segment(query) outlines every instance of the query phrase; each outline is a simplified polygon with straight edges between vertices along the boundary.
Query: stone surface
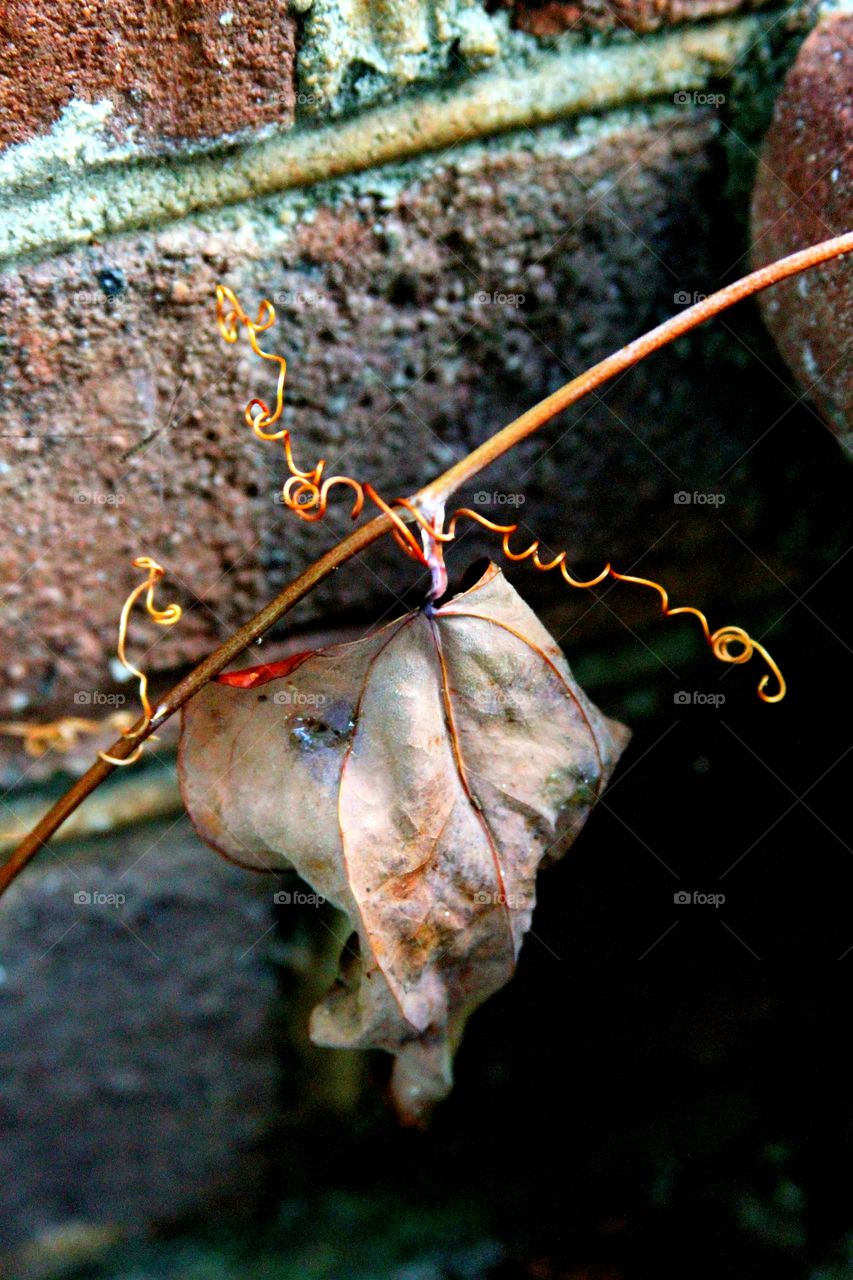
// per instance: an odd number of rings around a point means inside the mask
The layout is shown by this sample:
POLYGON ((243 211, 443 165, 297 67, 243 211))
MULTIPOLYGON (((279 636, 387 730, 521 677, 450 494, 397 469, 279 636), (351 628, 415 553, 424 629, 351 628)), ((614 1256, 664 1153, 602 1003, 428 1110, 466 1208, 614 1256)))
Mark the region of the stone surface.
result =
MULTIPOLYGON (((289 359, 285 421, 295 432, 295 458, 370 479, 388 497, 410 491, 565 380, 716 283, 711 264, 719 157, 712 114, 672 109, 512 137, 300 197, 272 201, 8 272, 0 280, 0 316, 7 336, 0 488, 4 582, 0 714, 41 721, 135 691, 114 681, 116 624, 122 600, 137 579, 129 561, 143 551, 160 559, 170 573, 159 599, 179 598, 187 612, 177 628, 158 632, 142 614, 130 626, 130 654, 142 657, 157 689, 250 615, 349 526, 347 501, 335 500, 326 525, 303 525, 275 500, 285 472, 278 447, 255 441, 241 418, 249 394, 271 395, 270 376, 245 347, 225 348, 214 329, 214 282, 225 278, 249 306, 271 296, 281 317, 270 342, 289 359)), ((594 571, 610 557, 627 566, 650 551, 673 567, 667 582, 683 596, 696 597, 696 542, 662 541, 677 522, 673 491, 713 489, 743 455, 748 468, 725 479, 726 501, 751 508, 764 490, 751 422, 768 418, 767 392, 745 354, 742 368, 672 352, 642 366, 495 467, 462 497, 512 522, 594 571), (732 421, 732 395, 742 408, 732 421)), ((337 573, 293 614, 293 626, 365 624, 401 611, 401 594, 417 577, 389 541, 337 573)), ((452 573, 496 547, 487 536, 468 532, 451 562, 452 573)), ((534 575, 525 591, 548 607, 556 588, 534 575)))
POLYGON ((219 137, 272 124, 289 125, 294 115, 295 25, 285 6, 276 0, 240 0, 195 4, 180 0, 123 0, 116 2, 60 0, 44 5, 35 0, 9 0, 0 13, 0 146, 22 142, 50 131, 70 103, 109 101, 114 107, 109 123, 117 135, 159 149, 177 141, 219 137))
POLYGON ((302 104, 309 113, 326 116, 359 107, 441 74, 479 71, 512 46, 505 40, 507 21, 489 15, 480 0, 374 0, 370 3, 344 3, 340 0, 307 0, 300 44, 299 67, 302 104))
POLYGON ((254 1212, 264 1194, 280 1087, 281 1043, 276 976, 270 962, 273 915, 271 880, 232 869, 200 843, 184 818, 46 854, 0 902, 0 1260, 26 1241, 87 1240, 227 1211, 238 1216, 254 1212))
MULTIPOLYGON (((805 41, 780 93, 759 164, 752 209, 752 257, 756 267, 853 227, 853 16, 841 13, 825 18, 805 41)), ((828 423, 842 436, 853 432, 853 384, 849 356, 853 333, 853 260, 849 258, 821 267, 762 296, 765 320, 801 388, 818 407, 828 423)))
MULTIPOLYGON (((112 657, 121 600, 138 579, 129 562, 143 551, 160 559, 170 574, 160 598, 178 598, 187 611, 177 628, 156 632, 143 615, 130 626, 130 648, 154 675, 196 659, 348 528, 347 502, 337 501, 327 527, 301 523, 274 500, 285 473, 279 449, 253 439, 240 410, 250 394, 271 395, 270 376, 246 347, 225 348, 213 324, 213 285, 224 278, 250 306, 269 295, 281 316, 270 342, 290 360, 284 422, 295 430, 297 461, 328 457, 330 466, 370 480, 388 497, 410 491, 573 374, 672 311, 676 295, 702 286, 716 127, 706 114, 672 110, 651 119, 616 121, 603 128, 528 134, 364 180, 297 212, 286 201, 225 216, 203 228, 185 225, 9 271, 0 278, 0 321, 5 337, 0 484, 4 592, 1 714, 45 719, 116 693, 112 657)), ((494 469, 482 482, 503 515, 521 494, 531 525, 593 559, 663 493, 668 512, 680 465, 719 410, 713 387, 685 422, 685 399, 693 402, 696 372, 677 360, 640 370, 603 401, 579 408, 573 432, 555 432, 494 469), (632 476, 618 512, 601 501, 621 475, 632 476)), ((358 611, 398 609, 397 594, 413 575, 393 548, 384 548, 335 576, 295 616, 337 625, 358 611)))
POLYGON ((644 101, 673 101, 683 107, 720 102, 711 87, 730 79, 734 68, 762 36, 762 19, 739 16, 663 32, 650 40, 601 42, 558 41, 556 47, 532 48, 480 76, 458 75, 453 83, 352 114, 348 119, 252 139, 178 165, 171 156, 147 158, 104 143, 102 104, 84 109, 79 103, 56 134, 0 156, 0 192, 15 190, 14 199, 0 202, 0 257, 3 261, 99 243, 124 231, 173 223, 182 216, 311 186, 437 152, 443 152, 514 129, 526 129, 644 101))
POLYGON ((665 26, 717 17, 742 10, 758 8, 765 0, 568 0, 504 0, 505 7, 512 9, 513 26, 539 37, 552 37, 567 31, 591 29, 607 31, 626 29, 641 33, 650 33, 665 26))

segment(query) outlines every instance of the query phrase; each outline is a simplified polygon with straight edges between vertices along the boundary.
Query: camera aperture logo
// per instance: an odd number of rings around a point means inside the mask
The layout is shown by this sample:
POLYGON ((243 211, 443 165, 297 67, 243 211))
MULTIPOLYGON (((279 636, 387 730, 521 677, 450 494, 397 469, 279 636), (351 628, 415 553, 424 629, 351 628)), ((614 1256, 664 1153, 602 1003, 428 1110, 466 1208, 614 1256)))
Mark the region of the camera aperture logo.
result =
POLYGON ((705 893, 697 890, 693 892, 682 890, 674 893, 673 900, 676 905, 709 905, 718 909, 726 900, 724 893, 705 893))
POLYGON ((126 495, 121 492, 88 491, 79 490, 74 493, 74 502, 78 505, 111 506, 120 506, 126 503, 126 495))
POLYGON ((120 707, 124 705, 127 700, 126 695, 118 693, 108 693, 97 690, 92 691, 78 690, 74 695, 74 701, 75 705, 108 706, 120 707))
POLYGON ((700 105, 718 108, 724 105, 726 98, 725 94, 699 91, 678 91, 673 94, 673 102, 677 105, 700 105))
POLYGON ((293 289, 278 292, 275 296, 276 305, 284 307, 321 309, 328 306, 329 300, 325 295, 315 290, 305 289, 293 289))
POLYGON ((525 295, 521 293, 504 292, 496 289, 496 291, 481 291, 476 295, 474 300, 476 304, 481 306, 485 305, 506 306, 518 309, 524 306, 526 299, 525 295))
POLYGON ((304 905, 320 907, 326 903, 326 897, 313 892, 281 890, 274 893, 273 900, 276 905, 304 905))

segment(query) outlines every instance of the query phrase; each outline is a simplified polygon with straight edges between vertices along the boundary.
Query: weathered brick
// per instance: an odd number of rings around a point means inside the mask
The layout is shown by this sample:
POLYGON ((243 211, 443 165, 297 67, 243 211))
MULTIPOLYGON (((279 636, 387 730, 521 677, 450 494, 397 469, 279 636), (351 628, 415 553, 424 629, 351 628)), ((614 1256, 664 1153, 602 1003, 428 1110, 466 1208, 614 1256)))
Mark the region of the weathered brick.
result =
MULTIPOLYGON (((752 208, 753 258, 756 267, 853 227, 853 171, 850 160, 853 140, 853 15, 835 14, 822 21, 804 43, 777 99, 773 122, 766 137, 757 176, 752 208)), ((765 320, 800 385, 833 428, 841 434, 853 433, 853 380, 850 375, 849 354, 853 333, 853 261, 850 256, 772 290, 761 298, 765 320)))
POLYGON ((718 17, 737 12, 759 8, 767 0, 567 0, 505 0, 505 6, 512 9, 513 22, 516 27, 539 37, 551 37, 573 29, 581 30, 588 29, 607 31, 626 29, 641 33, 650 33, 666 26, 718 17))
POLYGON ((272 124, 288 125, 294 116, 295 23, 279 0, 234 0, 191 4, 181 0, 86 0, 53 0, 48 6, 35 0, 11 0, 0 9, 0 145, 23 142, 50 130, 71 101, 94 103, 107 98, 114 106, 109 128, 119 137, 160 149, 178 141, 208 139, 272 124))
MULTIPOLYGON (((273 500, 285 473, 278 447, 256 442, 241 418, 248 394, 272 395, 270 372, 246 351, 223 347, 213 322, 213 285, 225 278, 249 307, 266 294, 278 303, 280 322, 267 341, 289 357, 285 423, 294 429, 296 461, 308 464, 325 455, 331 467, 370 480, 389 498, 411 490, 572 375, 671 312, 686 294, 710 289, 709 232, 716 206, 716 126, 705 113, 672 109, 580 131, 558 128, 452 152, 436 160, 367 176, 314 200, 285 198, 154 235, 143 234, 6 273, 0 280, 0 316, 6 336, 2 501, 4 593, 2 711, 40 719, 73 710, 78 692, 115 689, 108 672, 121 600, 136 578, 128 562, 142 551, 160 558, 171 574, 162 596, 190 607, 177 628, 158 633, 144 617, 131 626, 130 649, 156 677, 198 658, 349 527, 347 497, 334 501, 327 525, 304 525, 273 500), (107 269, 124 290, 107 298, 97 279, 107 269)), ((627 564, 649 548, 648 520, 671 521, 673 488, 702 487, 744 451, 750 413, 729 424, 730 391, 712 368, 671 355, 644 366, 490 471, 472 490, 500 494, 491 512, 519 514, 500 497, 522 495, 524 525, 593 566, 615 554, 627 564)), ((334 576, 293 615, 298 625, 322 617, 325 626, 396 610, 413 570, 389 542, 334 576)), ((455 565, 495 546, 470 533, 455 565)), ((547 598, 554 586, 532 585, 547 598)))
POLYGON ((28 1240, 101 1230, 139 1230, 223 1211, 252 1214, 264 1197, 280 1088, 281 1042, 277 982, 269 951, 273 913, 271 881, 233 869, 200 843, 185 819, 100 839, 44 858, 0 903, 0 1259, 28 1240))

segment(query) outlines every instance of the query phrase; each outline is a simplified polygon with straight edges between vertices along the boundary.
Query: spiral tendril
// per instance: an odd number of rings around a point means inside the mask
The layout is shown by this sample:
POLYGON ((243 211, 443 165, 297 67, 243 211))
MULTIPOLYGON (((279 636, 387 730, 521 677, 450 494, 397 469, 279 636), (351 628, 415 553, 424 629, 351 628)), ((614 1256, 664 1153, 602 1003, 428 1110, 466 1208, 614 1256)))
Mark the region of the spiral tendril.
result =
MULTIPOLYGON (((26 755, 37 759, 50 750, 66 752, 74 748, 81 735, 97 734, 107 727, 118 729, 125 738, 138 737, 148 729, 153 715, 147 692, 147 676, 126 658, 127 628, 132 607, 141 595, 146 594, 146 610, 155 623, 162 626, 173 626, 182 616, 181 607, 174 603, 161 610, 154 603, 154 589, 166 572, 157 562, 145 556, 133 560, 133 567, 147 570, 147 578, 133 589, 124 604, 120 618, 117 653, 122 666, 139 681, 139 696, 143 711, 143 725, 132 731, 133 716, 125 711, 117 711, 99 721, 81 717, 64 717, 49 723, 19 722, 0 722, 0 734, 22 738, 26 755)), ((99 756, 108 763, 123 767, 139 759, 145 744, 141 744, 129 757, 120 759, 99 751, 99 756)))
POLYGON ((282 503, 304 521, 320 521, 326 514, 331 490, 341 486, 350 488, 355 496, 351 512, 353 520, 359 517, 368 499, 392 520, 392 537, 405 554, 433 572, 433 595, 437 593, 437 583, 446 582, 442 545, 455 540, 457 523, 463 518, 471 519, 487 530, 501 535, 503 554, 512 562, 530 561, 535 569, 546 573, 558 569, 569 588, 590 589, 602 584, 608 578, 649 588, 659 593, 663 617, 690 614, 697 618, 714 657, 725 664, 741 665, 758 653, 770 669, 758 682, 758 697, 766 703, 779 703, 786 695, 786 684, 782 672, 765 647, 739 626, 727 625, 712 632, 705 614, 693 606, 670 607, 668 591, 656 581, 618 572, 609 563, 590 580, 578 580, 568 570, 565 550, 544 562, 539 555, 540 540, 535 539, 521 551, 514 550, 509 544, 519 524, 502 525, 469 508, 458 508, 451 516, 445 528, 442 514, 432 513, 429 519, 412 499, 396 498, 387 503, 369 483, 362 483, 350 476, 336 475, 324 479, 325 459, 320 459, 311 471, 300 470, 293 461, 290 429, 268 430, 280 420, 283 410, 286 363, 284 357, 261 349, 257 338, 275 323, 275 309, 268 300, 261 301, 255 322, 251 320, 230 288, 220 284, 216 288, 217 320, 220 334, 230 345, 238 340, 240 325, 246 328, 253 353, 278 365, 275 409, 271 410, 263 400, 254 398, 247 403, 244 415, 248 426, 260 440, 282 441, 289 475, 282 488, 282 503), (426 534, 423 550, 400 512, 407 514, 426 534), (772 678, 777 686, 772 693, 765 692, 772 678))
MULTIPOLYGON (((148 695, 148 680, 146 674, 129 661, 126 654, 127 632, 130 614, 135 603, 141 596, 145 595, 145 609, 156 625, 169 627, 177 623, 182 615, 182 608, 174 602, 160 610, 154 603, 154 593, 156 586, 166 573, 158 562, 147 556, 139 556, 132 562, 133 567, 145 570, 148 576, 132 590, 125 601, 120 617, 117 653, 119 660, 126 671, 139 681, 139 697, 143 712, 143 723, 134 730, 124 728, 121 735, 127 738, 137 738, 147 731, 152 722, 153 714, 148 695)), ((145 745, 141 742, 134 752, 126 758, 114 757, 105 752, 99 752, 99 757, 107 763, 121 767, 134 763, 140 758, 145 745)))

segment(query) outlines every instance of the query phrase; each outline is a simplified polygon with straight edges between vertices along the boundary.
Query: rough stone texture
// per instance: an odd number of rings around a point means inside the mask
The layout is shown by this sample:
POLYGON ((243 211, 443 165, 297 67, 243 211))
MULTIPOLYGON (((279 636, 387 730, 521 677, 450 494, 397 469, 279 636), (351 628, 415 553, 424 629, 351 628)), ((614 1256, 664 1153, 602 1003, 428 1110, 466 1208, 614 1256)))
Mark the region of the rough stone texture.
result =
POLYGON ((281 1034, 277 1012, 278 986, 269 957, 273 916, 271 879, 237 872, 205 848, 182 819, 46 855, 0 903, 0 1257, 23 1241, 165 1225, 196 1214, 253 1213, 264 1193, 280 1083, 281 1034), (79 894, 124 895, 124 904, 74 902, 79 894))
POLYGON ((540 37, 552 37, 567 31, 588 29, 608 31, 623 28, 641 33, 650 33, 666 26, 718 17, 735 12, 759 8, 767 0, 573 0, 503 0, 504 6, 511 9, 514 27, 540 37))
MULTIPOLYGON (((214 328, 213 289, 219 278, 232 284, 248 306, 267 294, 281 315, 271 342, 290 359, 285 422, 295 430, 297 460, 327 456, 331 466, 371 480, 389 497, 409 491, 575 372, 672 310, 675 290, 698 287, 715 126, 705 115, 681 111, 576 137, 555 130, 537 145, 528 134, 487 151, 474 148, 343 193, 288 228, 293 208, 273 205, 253 223, 250 210, 208 232, 189 225, 50 260, 0 277, 0 313, 5 349, 0 497, 4 594, 1 714, 67 712, 87 696, 116 690, 109 672, 121 599, 138 578, 128 562, 143 551, 159 558, 170 573, 161 598, 177 596, 188 610, 177 628, 158 632, 143 617, 131 625, 131 648, 155 674, 195 659, 326 547, 348 525, 346 500, 337 502, 328 528, 302 524, 274 500, 285 471, 277 446, 259 444, 243 424, 241 408, 250 393, 272 394, 269 373, 246 349, 225 347, 214 328)), ((673 476, 635 442, 640 408, 651 448, 673 458, 690 454, 689 433, 708 430, 701 409, 689 426, 667 412, 693 375, 684 370, 665 394, 648 373, 619 384, 607 410, 593 403, 576 414, 585 423, 556 449, 535 445, 484 480, 489 491, 524 492, 536 525, 590 551, 589 536, 602 521, 612 534, 615 514, 601 512, 602 485, 644 455, 617 521, 625 529, 643 502, 672 489, 673 476)), ((388 549, 342 572, 299 613, 303 620, 335 606, 325 625, 369 604, 398 608, 389 592, 412 580, 405 561, 388 549)))
POLYGON ((0 156, 0 189, 19 189, 15 200, 0 201, 0 261, 96 244, 125 230, 153 229, 187 215, 312 186, 457 147, 515 129, 527 129, 645 101, 674 101, 685 106, 718 101, 706 94, 710 86, 731 77, 733 68, 761 37, 761 18, 737 17, 665 32, 650 40, 581 43, 561 40, 556 48, 536 49, 481 76, 460 76, 454 84, 367 110, 321 128, 280 131, 178 165, 171 156, 142 158, 135 152, 104 144, 102 104, 69 110, 56 134, 0 156))
POLYGON ((300 44, 299 67, 302 103, 307 111, 325 116, 365 105, 419 81, 428 80, 447 72, 477 71, 489 65, 505 50, 506 21, 490 17, 480 0, 372 0, 368 3, 344 3, 340 0, 308 0, 300 44))
MULTIPOLYGON (((9 272, 0 279, 0 316, 6 335, 0 516, 4 589, 1 715, 43 720, 76 710, 78 697, 136 691, 116 684, 111 666, 121 599, 137 579, 128 562, 141 551, 159 557, 170 573, 159 599, 179 598, 187 611, 179 626, 163 633, 140 614, 131 625, 130 649, 159 683, 207 651, 349 527, 347 495, 334 499, 327 524, 303 525, 274 500, 285 471, 278 447, 257 442, 243 423, 241 407, 250 394, 271 395, 270 373, 246 349, 223 347, 213 322, 213 287, 224 277, 249 306, 265 294, 278 304, 280 322, 270 339, 289 359, 285 422, 295 430, 295 458, 370 479, 389 497, 409 491, 577 372, 715 284, 709 228, 718 206, 716 127, 710 115, 671 108, 650 117, 617 117, 600 126, 529 133, 316 193, 314 201, 278 200, 9 272)), ((695 599, 697 542, 676 528, 673 491, 720 488, 720 477, 745 454, 748 462, 724 480, 726 501, 748 511, 764 493, 766 469, 753 445, 755 422, 768 420, 767 389, 745 354, 743 369, 682 351, 656 358, 576 410, 487 474, 461 498, 497 494, 485 510, 522 526, 594 573, 606 559, 658 569, 682 598, 695 599)), ((300 607, 288 625, 332 627, 391 616, 417 575, 389 541, 339 572, 300 607)), ((452 572, 496 546, 485 536, 467 532, 451 562, 452 572)), ((556 585, 520 569, 533 602, 552 602, 556 585)))
MULTIPOLYGON (((753 259, 756 267, 853 227, 853 170, 850 159, 853 148, 853 16, 839 13, 824 20, 805 41, 780 93, 759 166, 752 207, 753 259)), ((853 386, 849 356, 853 332, 853 260, 848 256, 779 287, 761 299, 766 321, 803 391, 814 401, 829 424, 842 435, 853 431, 853 386)))
POLYGON ((231 0, 221 3, 189 3, 183 0, 125 0, 118 2, 55 0, 47 6, 35 0, 11 0, 0 9, 0 145, 22 142, 50 130, 71 101, 95 102, 106 98, 114 104, 112 123, 118 133, 157 148, 182 140, 218 137, 270 124, 287 125, 293 121, 294 102, 295 23, 280 0, 231 0))
MULTIPOLYGON (((676 294, 707 288, 705 212, 713 208, 714 124, 701 114, 680 111, 578 137, 555 130, 534 146, 528 134, 487 151, 477 148, 342 192, 289 228, 290 206, 271 204, 266 221, 244 214, 207 231, 188 225, 5 274, 0 308, 6 339, 2 497, 4 595, 2 712, 43 719, 75 709, 75 698, 117 690, 110 672, 120 601, 137 578, 128 562, 143 550, 161 559, 170 573, 161 598, 177 596, 188 610, 177 628, 158 633, 143 616, 131 626, 131 649, 156 676, 198 658, 347 528, 347 502, 336 502, 327 527, 301 524, 274 500, 285 471, 277 447, 256 442, 242 422, 241 406, 250 393, 270 395, 270 378, 245 349, 226 349, 215 332, 211 302, 216 279, 226 278, 248 305, 265 294, 276 300, 281 320, 271 340, 290 360, 285 422, 295 430, 297 460, 328 456, 330 466, 373 481, 388 497, 408 491, 576 372, 673 310, 676 294)), ((499 494, 491 511, 515 519, 514 495, 522 494, 524 523, 583 561, 647 549, 647 514, 670 517, 673 492, 742 452, 743 444, 718 432, 728 399, 714 374, 671 357, 639 369, 600 401, 579 407, 569 421, 484 477, 482 492, 499 494)), ((413 574, 389 544, 334 576, 295 616, 330 623, 399 609, 398 594, 413 574)), ((465 560, 489 546, 484 538, 466 535, 465 560)))

